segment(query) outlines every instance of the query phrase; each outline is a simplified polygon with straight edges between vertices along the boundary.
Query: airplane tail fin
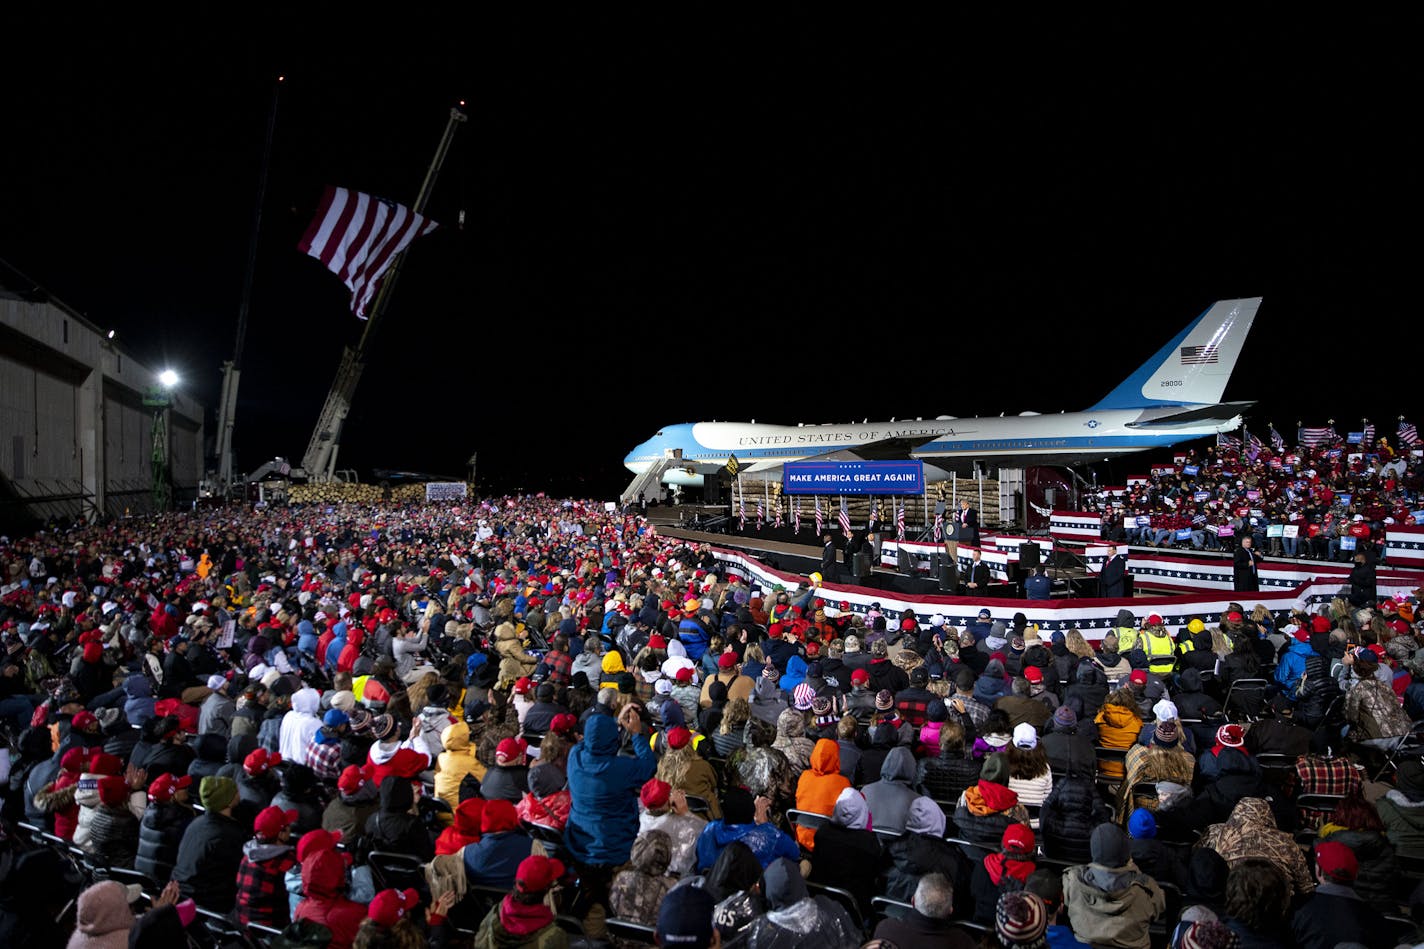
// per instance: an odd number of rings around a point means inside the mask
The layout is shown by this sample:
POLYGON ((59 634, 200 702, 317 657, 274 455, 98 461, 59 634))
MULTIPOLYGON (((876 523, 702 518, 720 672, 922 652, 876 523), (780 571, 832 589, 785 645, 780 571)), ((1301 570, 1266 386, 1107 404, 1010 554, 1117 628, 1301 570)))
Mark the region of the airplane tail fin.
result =
POLYGON ((1191 404, 1214 404, 1219 402, 1262 300, 1257 297, 1216 302, 1150 359, 1088 411, 1097 411, 1191 404))

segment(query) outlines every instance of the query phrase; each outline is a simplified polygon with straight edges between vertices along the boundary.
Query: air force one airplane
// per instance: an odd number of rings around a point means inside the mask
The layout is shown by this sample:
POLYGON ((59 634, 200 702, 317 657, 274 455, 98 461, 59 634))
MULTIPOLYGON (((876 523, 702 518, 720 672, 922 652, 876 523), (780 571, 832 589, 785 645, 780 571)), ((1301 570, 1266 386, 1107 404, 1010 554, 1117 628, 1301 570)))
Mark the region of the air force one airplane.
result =
POLYGON ((786 462, 817 460, 881 460, 910 458, 925 460, 927 480, 941 480, 948 469, 965 470, 977 463, 1004 468, 1099 461, 1240 428, 1242 411, 1254 402, 1219 402, 1262 300, 1258 297, 1216 302, 1097 404, 1082 412, 1049 415, 1027 412, 1015 417, 963 418, 942 415, 933 420, 783 426, 751 423, 700 422, 669 425, 626 455, 625 466, 637 476, 662 467, 662 484, 698 488, 735 454, 743 473, 762 473, 763 478, 786 462))

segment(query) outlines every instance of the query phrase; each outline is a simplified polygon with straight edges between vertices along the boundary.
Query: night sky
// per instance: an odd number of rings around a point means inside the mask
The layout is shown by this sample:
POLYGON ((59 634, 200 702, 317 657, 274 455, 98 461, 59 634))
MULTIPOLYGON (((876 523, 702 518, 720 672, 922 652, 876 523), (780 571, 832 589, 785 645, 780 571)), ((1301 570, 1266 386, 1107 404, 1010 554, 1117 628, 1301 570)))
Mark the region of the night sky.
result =
POLYGON ((239 470, 280 454, 300 460, 343 346, 360 336, 342 284, 295 248, 327 183, 412 203, 452 104, 469 106, 428 212, 445 227, 414 246, 346 426, 340 466, 399 468, 460 475, 472 450, 490 486, 611 495, 629 480, 620 459, 664 423, 712 419, 794 423, 1084 409, 1217 298, 1266 297, 1226 398, 1259 400, 1249 425, 1337 422, 1343 432, 1368 416, 1390 435, 1401 411, 1424 425, 1415 383, 1419 199, 1417 23, 1079 20, 824 20, 818 11, 595 17, 354 24, 338 35, 282 14, 243 8, 243 22, 139 21, 126 11, 70 16, 4 12, 5 147, 0 152, 0 256, 75 307, 152 365, 171 364, 212 408, 233 342, 273 79, 284 74, 235 437, 239 470))

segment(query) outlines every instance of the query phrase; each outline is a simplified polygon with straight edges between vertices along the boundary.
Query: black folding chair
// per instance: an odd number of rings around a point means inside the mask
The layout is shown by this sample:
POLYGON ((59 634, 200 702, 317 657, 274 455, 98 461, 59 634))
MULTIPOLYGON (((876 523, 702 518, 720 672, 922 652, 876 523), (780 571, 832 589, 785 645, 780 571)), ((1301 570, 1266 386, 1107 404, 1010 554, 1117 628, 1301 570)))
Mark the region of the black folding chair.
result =
POLYGON ((823 895, 839 904, 847 913, 858 930, 864 935, 866 929, 864 916, 854 896, 844 889, 823 884, 806 881, 806 886, 809 893, 813 895, 823 895))
POLYGON ((707 800, 699 796, 693 795, 685 795, 688 806, 690 812, 710 821, 711 818, 711 809, 707 800))
POLYGON ((874 896, 871 901, 872 911, 877 919, 892 918, 900 919, 909 915, 913 910, 913 904, 894 900, 881 896, 874 896))
POLYGON ((1396 766, 1396 762, 1401 755, 1405 756, 1416 755, 1424 753, 1424 720, 1412 722, 1410 729, 1407 733, 1399 737, 1390 749, 1379 769, 1371 779, 1378 782, 1386 772, 1396 766))
POLYGON ((392 889, 403 890, 409 888, 425 891, 426 887, 424 864, 417 856, 400 853, 379 851, 371 851, 368 857, 368 864, 371 868, 374 883, 377 890, 392 889))
POLYGON ((615 917, 606 917, 605 924, 607 929, 610 934, 624 941, 639 944, 656 945, 654 926, 615 917))
POLYGON ((1228 718, 1233 710, 1233 697, 1241 704, 1240 710, 1248 722, 1257 721, 1266 704, 1265 695, 1271 686, 1271 680, 1263 678, 1241 678, 1233 681, 1228 689, 1223 706, 1228 718))

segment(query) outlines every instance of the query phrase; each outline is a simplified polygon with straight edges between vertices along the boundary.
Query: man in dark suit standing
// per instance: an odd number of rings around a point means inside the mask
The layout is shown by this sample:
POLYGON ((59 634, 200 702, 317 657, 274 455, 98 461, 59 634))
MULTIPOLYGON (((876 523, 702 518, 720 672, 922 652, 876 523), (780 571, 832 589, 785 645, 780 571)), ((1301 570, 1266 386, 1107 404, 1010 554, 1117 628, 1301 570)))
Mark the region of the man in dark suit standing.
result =
POLYGON ((836 576, 836 548, 831 534, 828 532, 823 535, 824 548, 821 556, 820 571, 825 582, 833 582, 836 576))
POLYGON ((1245 534, 1240 539, 1240 544, 1234 554, 1233 572, 1234 576, 1234 590, 1241 592, 1259 592, 1259 579, 1258 566, 1261 555, 1253 549, 1253 540, 1250 534, 1245 534))
POLYGON ((1126 594, 1126 586, 1127 564, 1126 557, 1118 552, 1118 548, 1114 545, 1107 548, 1107 558, 1100 572, 1100 595, 1105 598, 1123 598, 1126 594))
POLYGON ((960 501, 961 509, 957 518, 960 524, 959 541, 972 546, 978 546, 980 541, 979 536, 979 521, 977 511, 971 507, 968 499, 960 501))
POLYGON ((975 548, 972 554, 972 560, 965 577, 966 595, 984 594, 992 579, 989 566, 981 562, 982 552, 975 548))

